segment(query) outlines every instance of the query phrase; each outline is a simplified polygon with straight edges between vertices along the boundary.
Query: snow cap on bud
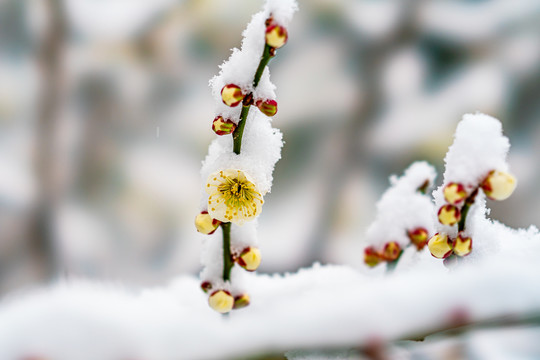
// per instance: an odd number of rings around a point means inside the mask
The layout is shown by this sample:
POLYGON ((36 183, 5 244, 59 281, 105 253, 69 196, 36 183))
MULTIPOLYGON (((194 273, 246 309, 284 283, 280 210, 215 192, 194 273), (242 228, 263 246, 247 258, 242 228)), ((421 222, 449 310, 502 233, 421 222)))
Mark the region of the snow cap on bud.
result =
POLYGON ((230 120, 226 120, 221 116, 217 116, 214 120, 212 125, 212 129, 218 136, 227 135, 233 133, 236 128, 236 124, 230 120))
POLYGON ((203 282, 202 282, 200 286, 202 290, 206 293, 210 290, 212 289, 212 285, 209 281, 205 281, 203 282))
POLYGON ((465 200, 467 196, 467 192, 462 184, 458 183, 451 182, 444 187, 443 192, 445 200, 449 203, 453 205, 459 204, 465 200))
POLYGON ((469 254, 472 250, 472 239, 469 237, 464 236, 462 233, 459 233, 458 237, 454 240, 453 245, 453 250, 456 255, 461 256, 465 256, 469 254))
POLYGON ((245 96, 242 92, 241 88, 234 84, 228 84, 223 87, 221 91, 221 95, 223 103, 228 106, 233 107, 238 106, 245 96))
POLYGON ((382 254, 381 254, 383 259, 387 261, 393 261, 398 259, 402 251, 402 250, 400 246, 397 242, 393 241, 388 243, 384 246, 384 248, 382 254))
POLYGON ((250 298, 248 294, 241 294, 243 295, 236 296, 234 299, 234 304, 233 309, 238 309, 246 307, 250 304, 250 298))
POLYGON ((234 299, 232 295, 228 291, 222 290, 218 290, 211 294, 208 301, 211 308, 216 311, 220 313, 228 313, 233 307, 234 303, 234 299))
POLYGON ((270 117, 274 116, 277 112, 277 102, 274 100, 267 100, 263 101, 259 99, 256 103, 256 105, 262 113, 269 117, 270 117))
POLYGON ((281 26, 274 23, 267 26, 266 31, 265 40, 267 45, 273 48, 277 49, 281 47, 286 44, 288 38, 288 34, 286 28, 281 26))
POLYGON ((448 238, 447 234, 443 233, 437 233, 429 239, 428 244, 428 248, 432 255, 437 258, 442 259, 446 258, 451 255, 453 250, 451 241, 448 238))
POLYGON ((261 254, 259 249, 254 247, 249 247, 244 249, 240 255, 236 260, 239 265, 248 271, 255 271, 259 266, 261 262, 261 254))
POLYGON ((195 219, 195 224, 197 231, 203 234, 209 235, 214 233, 221 223, 219 220, 214 219, 209 215, 207 211, 203 211, 197 215, 195 219))
POLYGON ((484 192, 490 199, 495 200, 504 200, 508 198, 513 192, 516 186, 517 182, 516 178, 512 175, 508 173, 499 171, 491 171, 487 177, 481 185, 484 192))
POLYGON ((381 254, 374 249, 372 246, 365 248, 364 253, 364 260, 365 264, 371 267, 373 267, 379 264, 383 259, 381 258, 381 254))
POLYGON ((428 237, 429 237, 428 232, 425 228, 420 227, 408 232, 408 236, 412 244, 416 246, 417 249, 420 250, 424 248, 424 247, 427 243, 428 237))
POLYGON ((374 249, 372 246, 365 248, 364 253, 364 261, 368 266, 373 267, 377 265, 382 261, 381 254, 374 249))
POLYGON ((459 209, 452 205, 448 204, 441 207, 438 212, 438 219, 441 224, 450 226, 454 225, 461 220, 461 213, 459 209))

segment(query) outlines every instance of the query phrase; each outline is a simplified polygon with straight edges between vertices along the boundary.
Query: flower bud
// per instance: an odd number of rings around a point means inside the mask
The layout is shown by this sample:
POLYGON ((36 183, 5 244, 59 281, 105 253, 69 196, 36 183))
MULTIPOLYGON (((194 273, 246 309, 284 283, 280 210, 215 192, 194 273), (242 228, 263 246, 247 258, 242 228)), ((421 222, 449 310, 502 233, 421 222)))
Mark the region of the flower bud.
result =
POLYGON ((437 258, 442 259, 446 258, 451 255, 453 250, 452 243, 448 238, 447 234, 443 233, 437 233, 429 239, 428 244, 428 248, 432 255, 437 258))
POLYGON ((490 199, 495 200, 504 200, 508 198, 513 192, 515 188, 517 183, 516 178, 512 175, 508 173, 499 171, 491 171, 487 177, 481 185, 484 192, 490 199))
POLYGON ((236 124, 230 120, 224 120, 222 116, 217 116, 214 120, 212 125, 212 129, 218 136, 227 135, 233 133, 236 128, 236 124))
POLYGON ((267 101, 257 100, 256 105, 262 113, 269 117, 270 117, 274 116, 277 112, 277 102, 274 100, 265 100, 267 101))
POLYGON ((212 284, 208 281, 203 281, 200 286, 203 291, 204 292, 206 293, 212 289, 212 284))
POLYGON ((465 256, 469 254, 472 250, 472 239, 469 237, 464 236, 462 233, 459 233, 457 238, 454 240, 453 245, 453 250, 456 255, 461 256, 465 256))
POLYGON ((420 227, 408 232, 408 236, 412 244, 415 245, 418 250, 422 250, 427 243, 428 237, 429 237, 428 232, 425 228, 420 227))
POLYGON ((381 256, 372 246, 368 247, 364 250, 364 261, 368 266, 373 267, 379 264, 382 260, 381 256))
POLYGON ((234 304, 233 309, 238 309, 246 307, 250 304, 250 298, 248 294, 241 294, 243 295, 236 296, 234 299, 234 304))
POLYGON ((387 261, 393 261, 398 259, 402 251, 400 245, 396 242, 392 241, 392 242, 387 243, 384 247, 382 254, 382 258, 387 261))
POLYGON ((254 247, 249 247, 244 249, 240 255, 236 260, 239 265, 248 271, 255 271, 259 266, 261 262, 261 254, 259 249, 254 247))
POLYGON ((266 32, 265 39, 267 45, 273 48, 281 48, 287 42, 288 36, 287 30, 283 27, 276 24, 271 24, 266 28, 266 32))
POLYGON ((438 212, 438 219, 441 224, 450 226, 454 225, 461 220, 461 213, 459 209, 452 205, 448 204, 441 207, 438 212))
POLYGON ((451 182, 444 187, 443 192, 445 200, 449 203, 453 205, 459 204, 465 200, 467 196, 467 192, 462 184, 458 183, 451 182))
POLYGON ((208 301, 211 308, 216 311, 220 313, 228 313, 233 307, 234 303, 234 299, 231 294, 227 291, 223 290, 218 290, 211 294, 208 301))
POLYGON ((203 211, 197 215, 195 219, 195 224, 197 231, 203 234, 209 235, 214 233, 221 223, 219 220, 214 219, 209 215, 207 211, 203 211))
POLYGON ((241 88, 239 86, 232 84, 228 84, 223 87, 221 91, 222 100, 225 105, 232 107, 238 106, 245 96, 242 92, 241 88))

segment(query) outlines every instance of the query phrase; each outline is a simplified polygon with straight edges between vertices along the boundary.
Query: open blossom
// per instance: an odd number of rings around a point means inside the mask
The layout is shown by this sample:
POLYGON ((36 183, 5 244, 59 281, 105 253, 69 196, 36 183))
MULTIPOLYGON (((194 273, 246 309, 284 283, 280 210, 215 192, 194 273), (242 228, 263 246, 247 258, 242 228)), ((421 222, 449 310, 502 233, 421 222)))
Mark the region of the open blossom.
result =
POLYGON ((205 187, 206 191, 209 195, 208 206, 208 213, 214 218, 223 222, 231 222, 237 225, 243 225, 246 221, 250 221, 260 214, 264 202, 263 197, 255 184, 251 179, 248 174, 241 170, 233 169, 217 171, 209 176, 205 187))

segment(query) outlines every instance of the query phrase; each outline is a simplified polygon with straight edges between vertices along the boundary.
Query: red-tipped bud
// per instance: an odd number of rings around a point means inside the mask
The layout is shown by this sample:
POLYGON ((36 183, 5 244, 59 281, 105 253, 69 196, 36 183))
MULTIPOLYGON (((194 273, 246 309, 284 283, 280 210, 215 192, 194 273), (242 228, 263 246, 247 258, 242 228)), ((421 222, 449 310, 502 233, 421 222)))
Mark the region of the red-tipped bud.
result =
POLYGON ((408 232, 408 235, 410 240, 413 245, 415 245, 418 250, 422 250, 427 243, 429 236, 428 231, 424 228, 420 227, 408 232))
POLYGON ((452 243, 448 238, 447 234, 443 233, 438 233, 429 239, 428 244, 428 248, 431 254, 435 257, 439 259, 444 259, 451 255, 453 250, 452 243))
POLYGON ((381 257, 380 253, 376 251, 373 247, 367 247, 364 251, 364 261, 368 266, 373 267, 377 265, 383 260, 381 257))
POLYGON ((203 291, 204 292, 206 293, 212 289, 212 284, 208 281, 203 281, 200 286, 203 291))
POLYGON ((270 117, 274 116, 277 112, 277 102, 274 100, 265 100, 267 101, 257 100, 256 105, 262 113, 269 117, 270 117))
POLYGON ((454 240, 453 245, 453 250, 456 255, 461 256, 465 256, 471 253, 472 249, 472 239, 469 237, 467 237, 461 233, 459 233, 458 237, 454 240))
POLYGON ((384 247, 382 254, 382 258, 387 261, 393 261, 398 259, 401 254, 402 250, 400 246, 397 242, 392 241, 392 242, 387 243, 384 247))
POLYGON ((441 207, 438 212, 438 219, 441 224, 446 225, 452 226, 459 222, 461 218, 461 213, 459 209, 452 205, 448 204, 441 207))
POLYGON ((208 301, 211 308, 216 311, 220 313, 228 313, 233 308, 234 304, 234 299, 232 295, 228 291, 222 290, 218 290, 211 294, 208 301))
POLYGON ((270 24, 266 29, 266 34, 265 36, 266 44, 271 47, 277 49, 281 47, 286 44, 288 37, 287 29, 283 27, 276 24, 270 24))
POLYGON ((481 186, 484 192, 490 199, 495 200, 504 200, 508 198, 513 192, 517 184, 516 178, 512 175, 508 173, 499 171, 491 171, 487 177, 483 182, 481 186))
POLYGON ((238 309, 243 308, 249 306, 250 302, 250 298, 248 294, 241 294, 243 295, 236 296, 234 299, 234 304, 233 309, 238 309))
POLYGON ((195 225, 198 232, 208 235, 213 234, 220 225, 222 223, 218 220, 214 219, 209 215, 207 211, 203 211, 197 215, 195 219, 195 225))
POLYGON ((244 249, 240 255, 236 260, 239 265, 248 271, 255 271, 259 266, 261 262, 261 254, 259 249, 254 247, 249 247, 244 249))
POLYGON ((445 186, 443 192, 445 200, 452 205, 456 205, 461 203, 467 198, 467 193, 463 185, 459 183, 454 183, 452 182, 445 186))
POLYGON ((222 100, 225 105, 232 107, 238 106, 245 96, 239 86, 232 84, 228 84, 223 87, 221 91, 222 100))
POLYGON ((216 134, 220 136, 227 135, 233 133, 236 128, 236 124, 230 120, 226 120, 221 116, 217 116, 214 120, 212 125, 212 129, 216 134))

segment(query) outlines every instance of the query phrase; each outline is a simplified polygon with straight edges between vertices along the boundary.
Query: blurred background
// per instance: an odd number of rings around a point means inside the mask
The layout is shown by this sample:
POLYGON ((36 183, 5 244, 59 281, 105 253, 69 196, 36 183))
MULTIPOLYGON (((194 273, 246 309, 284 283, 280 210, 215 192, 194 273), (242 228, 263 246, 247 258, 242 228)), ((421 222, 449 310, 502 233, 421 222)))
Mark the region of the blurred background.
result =
MULTIPOLYGON (((200 167, 212 138, 213 103, 208 83, 232 48, 240 46, 242 31, 263 0, 138 0, 0 0, 0 294, 60 277, 79 277, 121 282, 131 287, 165 283, 176 275, 199 273, 200 238, 192 225, 199 205, 200 167)), ((520 183, 511 199, 492 206, 491 216, 515 228, 540 224, 540 161, 540 2, 536 0, 299 0, 300 9, 289 30, 289 42, 270 64, 272 80, 277 86, 279 110, 272 123, 284 133, 283 159, 276 166, 272 193, 268 195, 258 228, 263 255, 262 272, 288 272, 316 261, 361 266, 363 259, 361 249, 365 230, 375 215, 375 203, 387 187, 389 174, 400 174, 414 160, 427 160, 438 168, 442 180, 443 159, 462 114, 478 111, 500 118, 512 145, 508 162, 520 183)))

